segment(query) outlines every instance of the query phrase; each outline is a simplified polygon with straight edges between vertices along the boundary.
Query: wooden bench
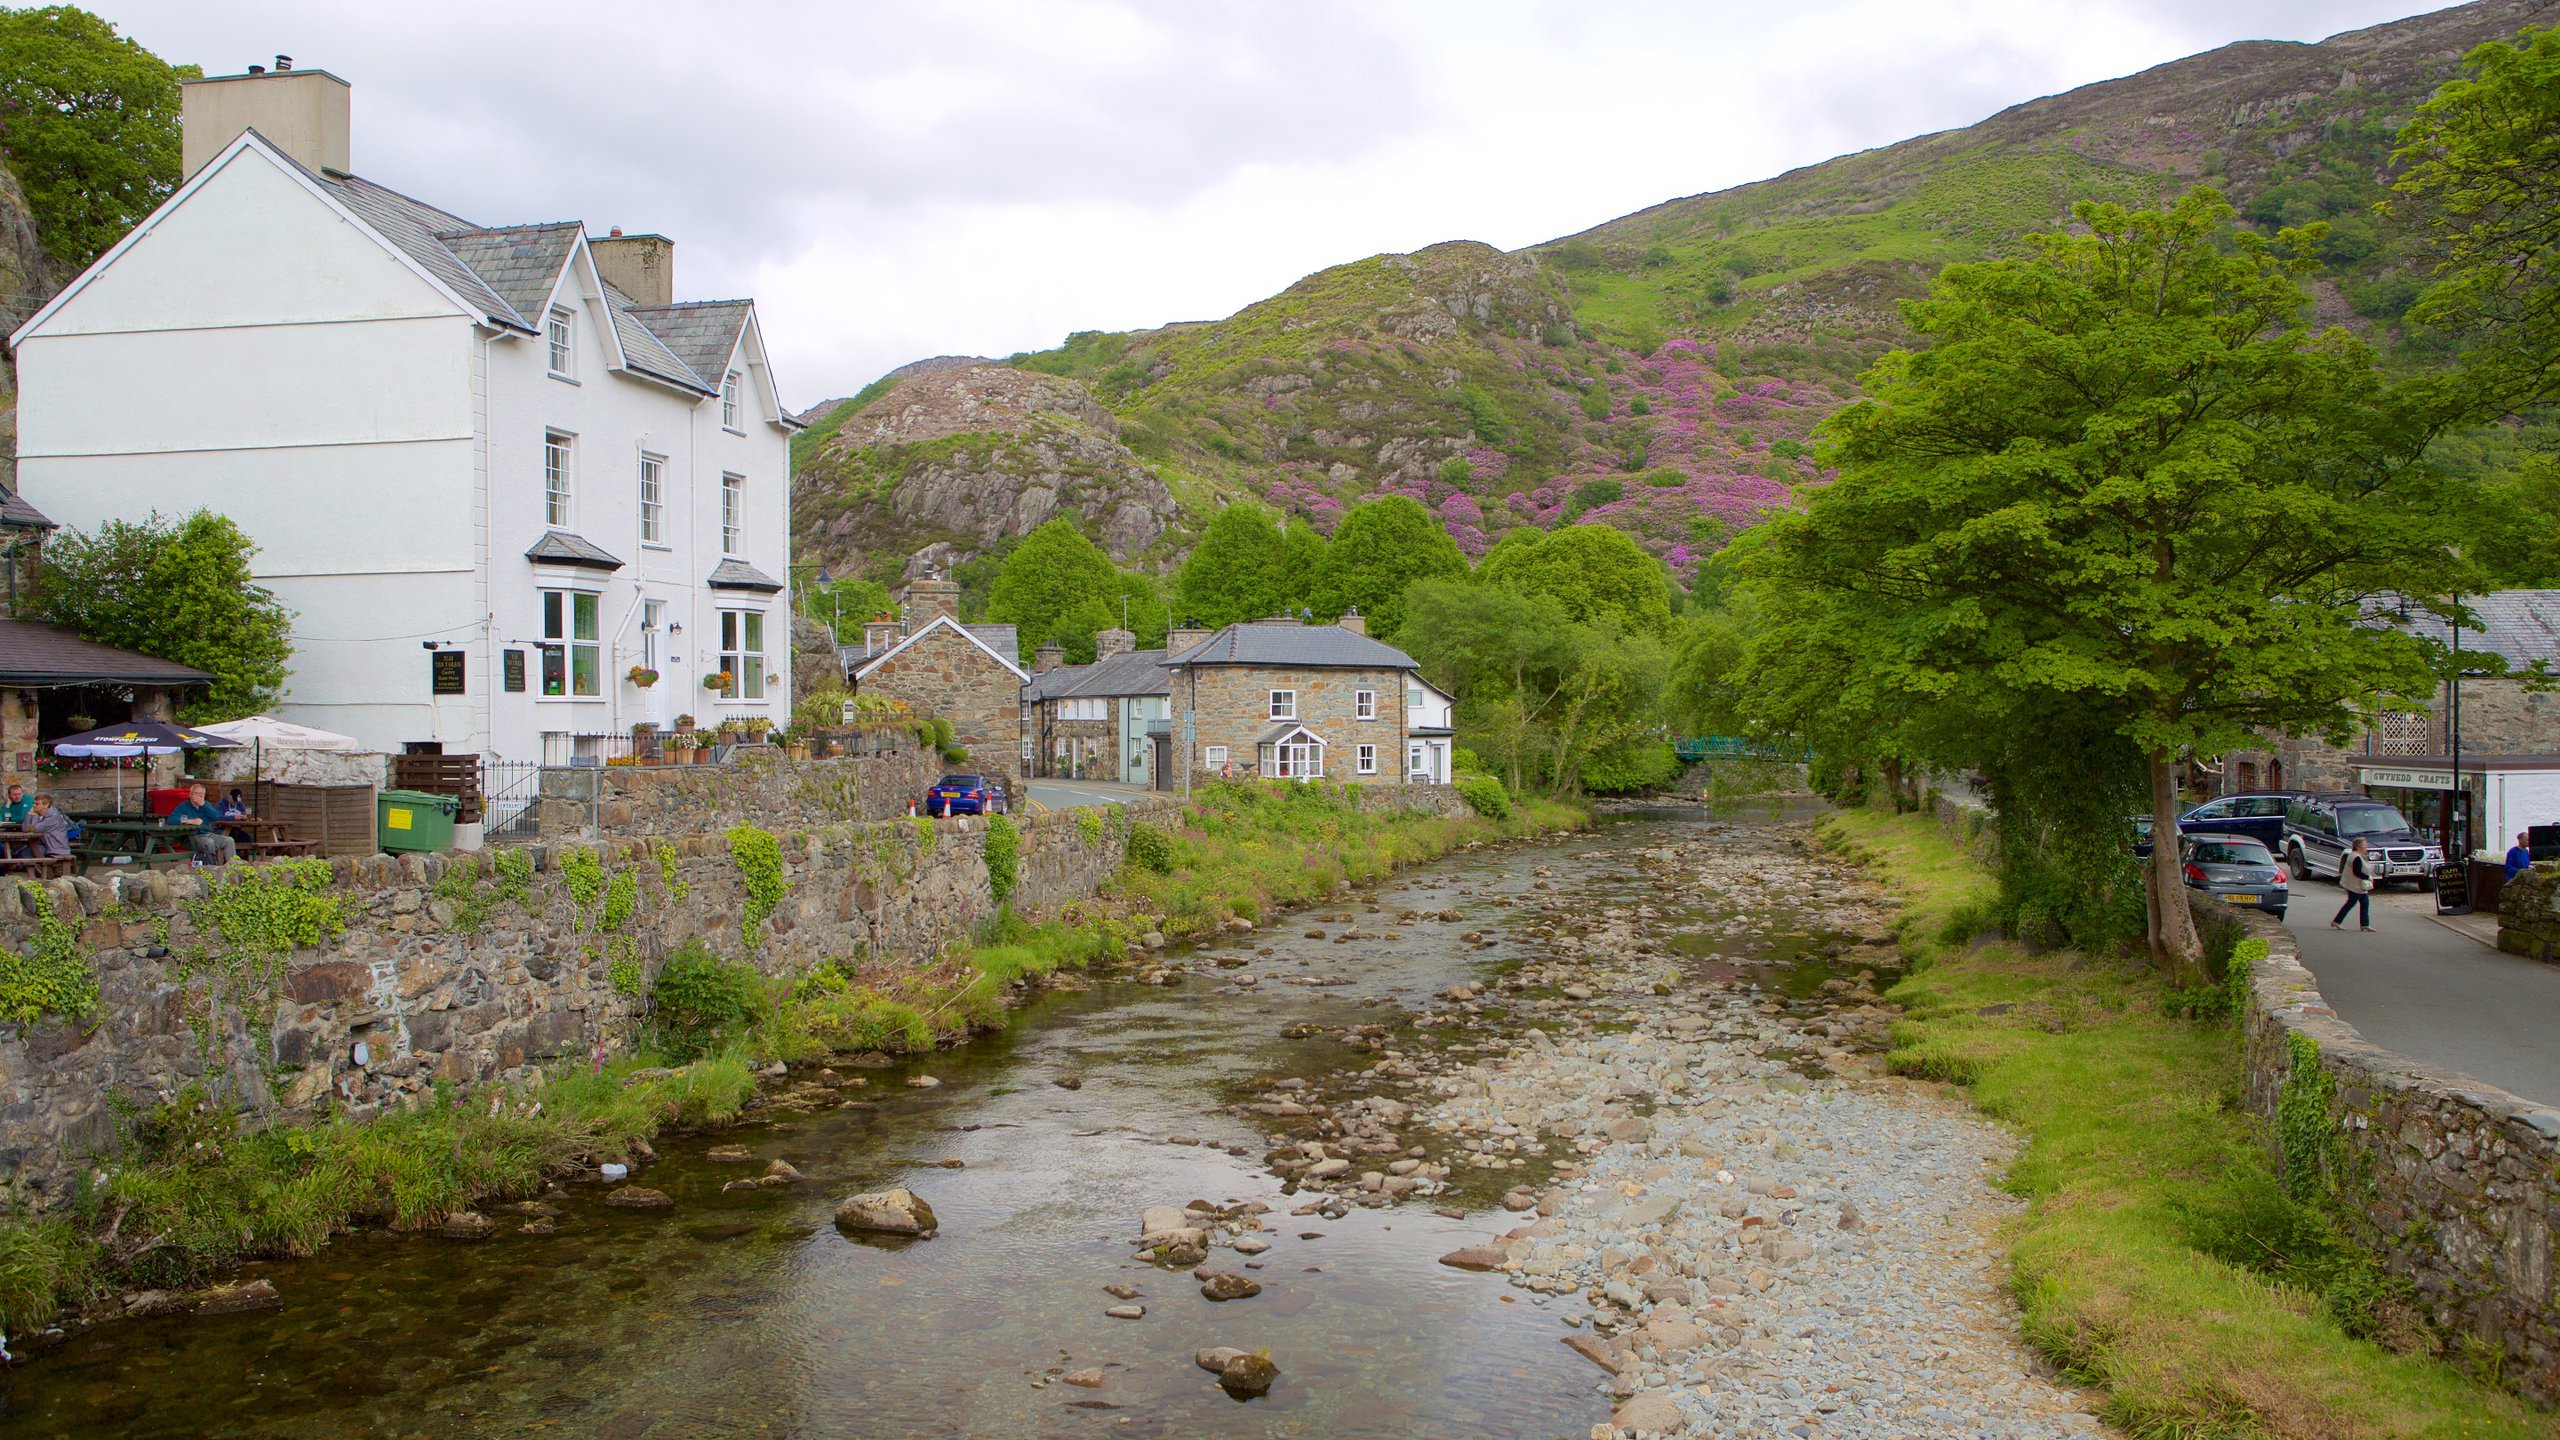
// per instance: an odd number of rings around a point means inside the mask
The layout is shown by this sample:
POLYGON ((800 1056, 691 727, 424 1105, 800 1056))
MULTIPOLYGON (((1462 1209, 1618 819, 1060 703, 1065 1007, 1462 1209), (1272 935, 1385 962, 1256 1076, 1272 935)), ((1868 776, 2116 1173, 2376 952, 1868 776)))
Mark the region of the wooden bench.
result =
POLYGON ((257 857, 314 855, 319 851, 321 842, 314 840, 279 839, 275 840, 243 841, 238 843, 239 852, 245 856, 257 857))
POLYGON ((18 873, 38 880, 68 877, 74 873, 75 861, 69 856, 0 856, 0 873, 18 873))

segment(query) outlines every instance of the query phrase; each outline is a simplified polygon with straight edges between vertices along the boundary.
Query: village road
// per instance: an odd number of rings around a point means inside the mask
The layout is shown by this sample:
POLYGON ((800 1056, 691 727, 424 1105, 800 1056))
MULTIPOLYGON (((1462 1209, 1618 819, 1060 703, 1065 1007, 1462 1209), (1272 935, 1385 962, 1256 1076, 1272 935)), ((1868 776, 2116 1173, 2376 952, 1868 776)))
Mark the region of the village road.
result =
POLYGON ((1128 803, 1132 799, 1155 793, 1139 786, 1092 781, 1034 780, 1025 785, 1027 798, 1039 809, 1058 810, 1128 803))
POLYGON ((2560 1106, 2560 968, 2497 951, 2432 920, 2433 895, 2395 890, 2375 895, 2373 934, 2327 928, 2342 894, 2331 884, 2312 882, 2297 886, 2286 921, 2329 1004, 2370 1041, 2428 1065, 2467 1074, 2541 1104, 2560 1106))

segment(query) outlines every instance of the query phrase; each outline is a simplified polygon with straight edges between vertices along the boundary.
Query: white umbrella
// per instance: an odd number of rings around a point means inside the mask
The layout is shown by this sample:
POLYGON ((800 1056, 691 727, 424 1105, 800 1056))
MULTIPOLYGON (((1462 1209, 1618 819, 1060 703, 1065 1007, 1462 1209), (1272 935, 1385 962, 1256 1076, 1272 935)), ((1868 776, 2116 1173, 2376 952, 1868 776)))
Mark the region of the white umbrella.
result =
MULTIPOLYGON (((360 754, 368 749, 362 741, 349 736, 264 715, 256 715, 202 727, 205 732, 253 748, 252 784, 263 779, 263 748, 271 744, 284 752, 310 751, 360 754)), ((288 762, 286 775, 294 773, 288 762)))

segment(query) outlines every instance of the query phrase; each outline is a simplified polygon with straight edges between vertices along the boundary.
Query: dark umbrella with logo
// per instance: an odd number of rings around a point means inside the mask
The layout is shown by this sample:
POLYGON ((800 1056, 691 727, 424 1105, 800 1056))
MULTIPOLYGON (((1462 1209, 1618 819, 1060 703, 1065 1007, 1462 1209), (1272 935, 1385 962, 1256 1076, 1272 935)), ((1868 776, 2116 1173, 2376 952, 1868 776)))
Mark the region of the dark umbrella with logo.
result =
MULTIPOLYGON (((50 744, 55 754, 62 756, 117 759, 175 754, 198 749, 236 748, 236 742, 195 728, 154 720, 133 720, 60 738, 50 744)), ((116 813, 122 814, 121 766, 117 771, 116 813)))

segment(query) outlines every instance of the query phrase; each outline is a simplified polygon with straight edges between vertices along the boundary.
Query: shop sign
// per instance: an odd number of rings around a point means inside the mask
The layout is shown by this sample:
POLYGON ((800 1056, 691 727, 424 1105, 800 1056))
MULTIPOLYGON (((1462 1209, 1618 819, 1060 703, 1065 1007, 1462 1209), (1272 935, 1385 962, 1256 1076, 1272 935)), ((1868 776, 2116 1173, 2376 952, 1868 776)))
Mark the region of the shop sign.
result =
POLYGON ((2360 783, 2365 785, 2440 790, 2455 789, 2455 774, 2449 771, 2359 767, 2360 783))

